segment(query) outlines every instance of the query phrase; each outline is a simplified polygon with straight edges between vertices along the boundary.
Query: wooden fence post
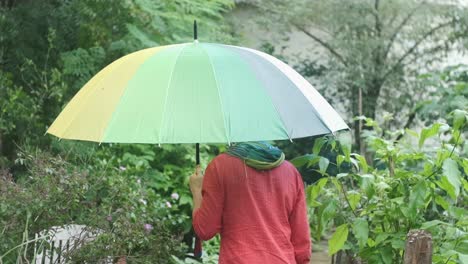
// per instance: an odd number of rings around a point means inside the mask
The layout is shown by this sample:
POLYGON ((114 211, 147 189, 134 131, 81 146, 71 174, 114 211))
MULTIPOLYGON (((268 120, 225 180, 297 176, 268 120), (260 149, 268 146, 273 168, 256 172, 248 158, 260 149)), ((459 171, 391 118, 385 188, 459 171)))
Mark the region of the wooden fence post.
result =
POLYGON ((406 242, 404 258, 404 264, 432 264, 432 250, 433 252, 432 243, 432 237, 430 233, 424 230, 412 230, 408 233, 406 242))

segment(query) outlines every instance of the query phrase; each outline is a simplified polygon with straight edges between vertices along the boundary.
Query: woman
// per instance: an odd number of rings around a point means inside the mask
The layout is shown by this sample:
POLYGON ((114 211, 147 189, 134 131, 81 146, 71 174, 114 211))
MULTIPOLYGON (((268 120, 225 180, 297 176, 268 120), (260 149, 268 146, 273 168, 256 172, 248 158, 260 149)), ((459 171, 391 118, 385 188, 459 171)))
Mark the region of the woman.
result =
POLYGON ((284 160, 284 155, 279 149, 263 142, 258 143, 241 143, 229 148, 227 152, 218 156, 208 165, 204 178, 198 166, 190 179, 190 186, 193 197, 193 224, 196 234, 203 240, 208 240, 219 232, 221 236, 221 245, 219 263, 224 264, 253 264, 257 263, 272 264, 301 264, 310 263, 311 249, 310 236, 302 178, 293 165, 284 160))

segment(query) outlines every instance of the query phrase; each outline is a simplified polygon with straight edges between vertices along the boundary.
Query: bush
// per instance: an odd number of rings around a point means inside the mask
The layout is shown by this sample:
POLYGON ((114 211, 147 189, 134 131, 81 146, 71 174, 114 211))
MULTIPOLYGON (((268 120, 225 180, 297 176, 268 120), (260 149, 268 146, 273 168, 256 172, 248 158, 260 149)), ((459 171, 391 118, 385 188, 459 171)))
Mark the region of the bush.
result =
POLYGON ((34 234, 51 227, 69 224, 82 224, 102 231, 96 239, 70 255, 72 259, 80 263, 86 260, 94 262, 99 259, 109 256, 118 256, 127 255, 137 263, 166 263, 171 255, 182 256, 186 249, 181 242, 184 227, 178 222, 174 222, 174 218, 184 220, 186 217, 177 215, 177 206, 168 206, 169 201, 156 193, 145 181, 118 168, 112 167, 97 167, 86 169, 66 161, 59 156, 52 156, 48 153, 39 151, 33 152, 28 151, 20 154, 17 162, 29 168, 26 174, 14 179, 12 175, 4 171, 0 177, 0 253, 0 262, 9 263, 18 260, 22 263, 32 259, 32 247, 34 234))
POLYGON ((384 131, 372 119, 364 119, 367 126, 374 128, 364 135, 374 155, 374 164, 369 164, 364 157, 356 153, 351 153, 346 145, 339 149, 340 144, 333 144, 333 139, 327 141, 338 154, 334 159, 329 160, 325 157, 319 157, 324 161, 317 166, 317 155, 309 155, 299 158, 303 162, 310 158, 309 164, 312 168, 326 176, 307 188, 306 193, 310 211, 312 236, 316 240, 333 231, 329 244, 329 253, 334 254, 341 250, 352 257, 361 259, 368 263, 402 263, 406 236, 411 229, 426 229, 432 233, 434 246, 433 263, 450 264, 467 263, 468 247, 468 161, 466 154, 464 133, 468 117, 468 112, 461 110, 455 110, 450 114, 451 126, 443 123, 435 123, 418 133, 412 130, 400 131, 384 131), (335 176, 327 174, 327 164, 334 164, 339 171, 335 176), (354 165, 351 169, 342 170, 341 165, 346 162, 354 165), (402 132, 405 136, 398 141, 402 132), (428 144, 429 139, 433 141, 428 144))

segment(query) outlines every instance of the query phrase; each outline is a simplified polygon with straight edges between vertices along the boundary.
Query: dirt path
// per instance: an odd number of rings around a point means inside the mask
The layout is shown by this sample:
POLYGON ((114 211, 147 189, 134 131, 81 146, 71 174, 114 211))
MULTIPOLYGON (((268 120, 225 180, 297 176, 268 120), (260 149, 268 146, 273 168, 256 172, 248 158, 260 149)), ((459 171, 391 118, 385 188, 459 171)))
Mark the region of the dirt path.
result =
POLYGON ((330 264, 331 262, 331 258, 332 257, 328 256, 327 248, 328 249, 327 241, 322 241, 318 244, 313 245, 313 250, 311 260, 311 264, 330 264))

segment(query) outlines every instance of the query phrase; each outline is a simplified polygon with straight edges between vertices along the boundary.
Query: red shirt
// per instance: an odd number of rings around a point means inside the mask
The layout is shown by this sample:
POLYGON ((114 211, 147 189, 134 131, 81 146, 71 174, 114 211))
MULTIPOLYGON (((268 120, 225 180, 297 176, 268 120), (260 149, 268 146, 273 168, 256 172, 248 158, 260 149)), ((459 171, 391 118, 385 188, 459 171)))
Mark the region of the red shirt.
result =
POLYGON ((202 192, 203 200, 200 208, 194 212, 193 219, 194 230, 202 240, 208 240, 219 232, 221 236, 221 246, 219 260, 219 264, 257 264, 291 264, 295 263, 302 264, 310 262, 311 250, 310 234, 302 178, 294 166, 286 161, 278 167, 271 170, 259 171, 247 166, 242 160, 227 154, 220 154, 207 167, 204 178, 202 192))

